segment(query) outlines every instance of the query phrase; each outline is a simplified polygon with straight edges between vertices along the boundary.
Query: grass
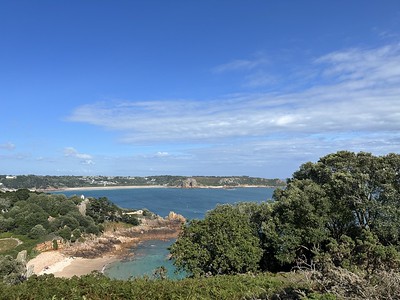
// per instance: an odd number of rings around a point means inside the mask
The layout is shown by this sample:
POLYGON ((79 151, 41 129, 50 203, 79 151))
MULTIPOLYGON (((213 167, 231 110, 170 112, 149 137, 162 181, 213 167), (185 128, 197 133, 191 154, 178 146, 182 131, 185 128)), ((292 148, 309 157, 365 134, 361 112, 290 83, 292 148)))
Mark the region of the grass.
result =
POLYGON ((20 244, 20 241, 18 239, 10 238, 3 238, 5 239, 0 239, 0 253, 2 253, 10 250, 15 248, 16 247, 20 244))
POLYGON ((12 232, 0 233, 0 255, 10 255, 16 259, 18 253, 23 250, 27 250, 28 254, 28 258, 33 258, 36 254, 35 247, 40 241, 36 239, 31 239, 24 235, 13 234, 12 232), (18 244, 17 240, 21 241, 18 244))

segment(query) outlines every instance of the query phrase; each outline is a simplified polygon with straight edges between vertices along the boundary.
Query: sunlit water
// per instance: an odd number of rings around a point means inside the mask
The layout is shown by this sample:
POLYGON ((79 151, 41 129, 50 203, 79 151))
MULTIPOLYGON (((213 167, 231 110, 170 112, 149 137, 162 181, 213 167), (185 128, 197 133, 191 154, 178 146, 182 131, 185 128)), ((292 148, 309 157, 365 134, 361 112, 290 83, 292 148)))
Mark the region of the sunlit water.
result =
MULTIPOLYGON (((213 209, 217 204, 234 203, 242 201, 261 202, 272 198, 273 188, 247 188, 225 189, 190 189, 168 188, 136 188, 134 189, 97 190, 83 191, 75 191, 57 192, 69 196, 82 194, 86 197, 106 197, 119 206, 124 208, 139 209, 146 208, 155 213, 161 216, 167 216, 171 210, 182 215, 189 219, 203 219, 207 211, 213 209)), ((104 273, 111 278, 126 279, 146 275, 152 277, 155 269, 164 266, 168 271, 168 278, 181 278, 184 274, 175 274, 175 269, 172 263, 168 258, 169 253, 167 249, 173 242, 173 240, 165 241, 154 240, 150 241, 146 241, 133 248, 134 256, 130 259, 125 260, 113 263, 107 266, 104 273)))

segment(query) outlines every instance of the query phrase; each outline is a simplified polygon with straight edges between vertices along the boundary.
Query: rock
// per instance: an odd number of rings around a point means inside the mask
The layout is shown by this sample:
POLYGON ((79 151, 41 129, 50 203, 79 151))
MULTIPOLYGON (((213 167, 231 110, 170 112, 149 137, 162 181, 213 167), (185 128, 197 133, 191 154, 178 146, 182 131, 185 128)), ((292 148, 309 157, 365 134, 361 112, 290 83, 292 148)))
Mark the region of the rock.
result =
POLYGON ((87 204, 89 204, 89 199, 87 199, 83 200, 78 206, 78 209, 81 215, 85 216, 86 214, 87 204))
POLYGON ((27 250, 24 250, 20 251, 17 255, 17 256, 16 260, 24 264, 26 264, 27 258, 27 250))
POLYGON ((172 221, 179 221, 181 223, 185 223, 186 221, 185 217, 183 217, 183 216, 172 211, 171 211, 167 217, 167 220, 172 221))
POLYGON ((182 182, 181 187, 184 188, 193 188, 198 187, 198 185, 197 181, 193 178, 188 178, 182 182))

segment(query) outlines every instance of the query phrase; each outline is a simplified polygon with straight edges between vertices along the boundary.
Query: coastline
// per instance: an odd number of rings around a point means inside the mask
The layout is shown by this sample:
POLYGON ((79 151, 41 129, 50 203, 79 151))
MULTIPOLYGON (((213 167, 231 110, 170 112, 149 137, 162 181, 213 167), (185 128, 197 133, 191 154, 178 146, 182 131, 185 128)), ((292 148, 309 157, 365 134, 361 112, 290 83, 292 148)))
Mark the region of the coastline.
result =
POLYGON ((102 257, 88 259, 87 258, 67 256, 59 251, 48 251, 41 253, 34 258, 27 262, 27 269, 32 269, 33 273, 39 275, 52 274, 56 277, 70 278, 74 276, 80 276, 89 274, 94 271, 102 272, 107 265, 120 259, 115 255, 109 255, 102 257))
POLYGON ((122 260, 128 256, 135 255, 131 252, 133 247, 143 241, 150 240, 167 240, 177 238, 181 230, 182 220, 179 215, 173 215, 165 219, 159 218, 152 220, 148 220, 141 225, 129 228, 123 228, 119 229, 115 228, 105 231, 102 235, 89 237, 87 241, 79 243, 72 244, 62 249, 42 252, 34 258, 27 262, 27 269, 34 274, 40 275, 45 274, 54 274, 55 277, 65 277, 67 278, 89 274, 93 271, 103 272, 107 265, 116 261, 122 260))
POLYGON ((178 187, 178 186, 154 185, 134 185, 130 186, 95 186, 79 187, 52 189, 46 189, 41 191, 48 192, 52 192, 75 191, 79 191, 102 190, 126 189, 142 189, 153 188, 158 189, 163 188, 170 189, 168 188, 175 189, 224 189, 247 188, 278 188, 281 186, 275 186, 253 185, 249 185, 227 186, 199 186, 187 188, 178 187))

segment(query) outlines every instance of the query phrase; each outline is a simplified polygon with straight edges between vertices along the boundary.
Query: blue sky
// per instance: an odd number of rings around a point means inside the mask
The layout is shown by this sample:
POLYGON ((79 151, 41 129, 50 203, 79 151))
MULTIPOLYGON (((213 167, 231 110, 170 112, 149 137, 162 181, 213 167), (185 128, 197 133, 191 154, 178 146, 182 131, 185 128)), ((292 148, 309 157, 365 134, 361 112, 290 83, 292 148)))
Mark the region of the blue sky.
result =
POLYGON ((400 150, 400 2, 384 0, 324 1, 100 1, 4 1, 0 2, 0 126, 0 174, 77 175, 242 175, 287 178, 302 164, 338 150, 367 151, 379 156, 400 150))

